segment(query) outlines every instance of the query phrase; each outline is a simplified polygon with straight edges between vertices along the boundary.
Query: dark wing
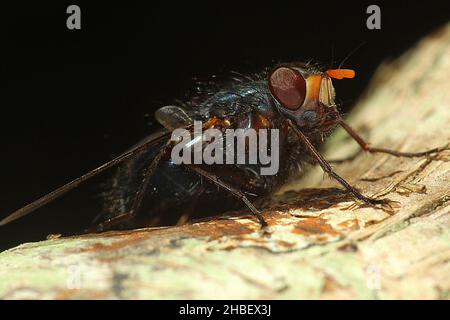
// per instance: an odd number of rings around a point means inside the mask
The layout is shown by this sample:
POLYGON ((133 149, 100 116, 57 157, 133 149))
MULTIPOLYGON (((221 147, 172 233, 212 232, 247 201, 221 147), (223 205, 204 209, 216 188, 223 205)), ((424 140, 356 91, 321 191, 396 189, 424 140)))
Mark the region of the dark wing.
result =
POLYGON ((147 149, 153 145, 169 138, 171 132, 163 131, 152 135, 143 141, 112 160, 98 167, 60 187, 12 213, 0 221, 0 226, 4 225, 22 217, 49 203, 60 197, 67 192, 74 189, 87 180, 116 165, 121 163, 126 160, 147 149))

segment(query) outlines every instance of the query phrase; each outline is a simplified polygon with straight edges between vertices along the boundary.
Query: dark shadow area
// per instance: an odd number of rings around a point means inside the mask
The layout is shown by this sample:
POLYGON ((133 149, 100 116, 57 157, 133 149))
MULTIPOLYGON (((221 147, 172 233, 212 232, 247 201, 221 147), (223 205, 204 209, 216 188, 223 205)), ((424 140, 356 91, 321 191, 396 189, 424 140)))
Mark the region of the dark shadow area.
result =
MULTIPOLYGON (((378 65, 383 61, 397 57, 428 33, 445 23, 449 17, 447 5, 405 1, 377 3, 381 8, 381 30, 367 30, 366 25, 366 9, 372 2, 313 2, 273 3, 269 6, 258 3, 209 2, 183 5, 177 2, 164 5, 148 2, 144 4, 80 3, 82 30, 67 30, 66 25, 66 9, 72 2, 60 1, 53 4, 37 3, 21 4, 7 11, 5 48, 6 56, 1 61, 1 72, 7 82, 0 99, 2 104, 0 195, 0 218, 10 212, 110 159, 153 131, 156 125, 152 115, 157 108, 172 103, 193 85, 193 77, 206 78, 213 74, 223 74, 230 70, 236 70, 244 73, 254 71, 278 61, 313 60, 327 67, 336 67, 352 52, 359 47, 345 62, 344 67, 356 69, 356 79, 336 82, 336 90, 344 111, 348 112, 367 85, 378 65)), ((47 233, 69 232, 83 226, 95 217, 98 207, 95 200, 103 177, 98 177, 60 200, 9 226, 0 227, 0 250, 22 242, 43 239, 47 233)))

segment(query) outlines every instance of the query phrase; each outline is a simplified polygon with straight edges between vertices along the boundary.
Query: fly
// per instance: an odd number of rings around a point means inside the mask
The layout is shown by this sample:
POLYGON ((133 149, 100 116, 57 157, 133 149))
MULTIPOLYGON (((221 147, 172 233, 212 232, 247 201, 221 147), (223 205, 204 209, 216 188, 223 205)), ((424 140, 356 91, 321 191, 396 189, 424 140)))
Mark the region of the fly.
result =
MULTIPOLYGON (((372 198, 362 194, 334 171, 317 149, 322 142, 337 126, 341 126, 359 145, 364 151, 372 153, 384 153, 399 157, 421 157, 448 150, 448 146, 415 153, 395 151, 391 149, 372 147, 347 124, 340 115, 335 100, 335 91, 331 79, 355 78, 355 71, 348 69, 322 70, 311 64, 297 63, 285 63, 251 76, 243 76, 236 73, 230 82, 222 86, 214 84, 212 90, 191 96, 188 101, 176 106, 164 106, 156 111, 155 118, 164 128, 148 137, 114 159, 70 182, 14 212, 0 221, 0 226, 20 218, 53 201, 96 175, 117 166, 116 171, 108 181, 103 196, 103 211, 94 221, 94 226, 89 231, 103 231, 115 228, 133 228, 141 226, 169 225, 187 221, 197 217, 195 208, 199 206, 210 208, 211 214, 246 206, 263 227, 268 226, 262 214, 253 204, 256 199, 269 195, 284 183, 300 174, 299 164, 306 162, 319 164, 326 173, 338 182, 359 201, 377 207, 390 206, 390 200, 372 198), (195 121, 201 121, 203 129, 215 129, 222 133, 229 129, 259 130, 276 129, 279 134, 279 171, 272 175, 260 175, 263 163, 243 164, 197 164, 187 163, 175 164, 171 157, 171 151, 181 142, 172 140, 174 129, 183 128, 192 133, 195 121)), ((201 141, 201 150, 205 149, 208 144, 201 141)), ((248 153, 247 144, 244 152, 248 153)))

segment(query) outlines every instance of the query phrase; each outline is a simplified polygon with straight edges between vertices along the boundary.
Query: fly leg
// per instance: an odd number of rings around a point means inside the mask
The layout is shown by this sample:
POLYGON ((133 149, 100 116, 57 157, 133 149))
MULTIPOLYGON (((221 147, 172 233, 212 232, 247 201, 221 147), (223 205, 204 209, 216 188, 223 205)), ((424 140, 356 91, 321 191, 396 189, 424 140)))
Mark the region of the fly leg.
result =
POLYGON ((408 152, 401 152, 394 150, 383 148, 372 147, 342 119, 340 119, 339 123, 342 127, 360 146, 363 150, 372 153, 384 153, 392 155, 398 157, 408 157, 408 158, 429 156, 445 150, 450 150, 450 143, 442 147, 435 148, 421 152, 414 152, 416 153, 408 152))
POLYGON ((119 224, 124 223, 133 219, 135 215, 132 211, 130 211, 113 217, 106 220, 92 227, 85 230, 85 233, 96 232, 103 232, 109 230, 113 227, 119 224))
POLYGON ((300 130, 288 119, 286 121, 288 126, 290 126, 297 135, 302 143, 313 158, 317 161, 324 171, 341 184, 345 189, 351 193, 358 199, 368 204, 373 205, 382 205, 387 203, 387 200, 383 199, 375 199, 365 196, 353 187, 344 179, 335 172, 333 170, 329 163, 326 161, 318 151, 311 143, 301 130, 300 130))
POLYGON ((167 143, 159 151, 151 162, 149 166, 145 169, 142 176, 142 180, 137 191, 130 210, 126 212, 101 222, 92 229, 88 231, 102 232, 109 229, 114 226, 134 219, 142 204, 143 199, 149 183, 152 177, 161 161, 171 148, 171 144, 167 143))
POLYGON ((229 192, 238 199, 244 202, 245 205, 249 208, 253 215, 255 215, 258 220, 262 229, 268 226, 268 225, 261 213, 248 199, 244 193, 223 181, 217 176, 202 169, 197 166, 186 164, 185 163, 185 167, 197 174, 205 178, 209 181, 222 188, 229 192))

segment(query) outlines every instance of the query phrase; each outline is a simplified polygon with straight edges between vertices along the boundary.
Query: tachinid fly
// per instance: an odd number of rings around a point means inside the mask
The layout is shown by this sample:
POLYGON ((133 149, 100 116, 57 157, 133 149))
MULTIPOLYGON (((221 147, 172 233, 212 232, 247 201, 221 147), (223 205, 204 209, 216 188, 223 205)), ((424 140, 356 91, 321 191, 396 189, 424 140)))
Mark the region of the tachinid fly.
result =
MULTIPOLYGON (((283 184, 299 175, 299 164, 306 162, 319 164, 326 173, 336 180, 358 200, 374 206, 390 205, 388 200, 370 198, 360 193, 335 172, 316 148, 337 125, 343 127, 362 149, 371 153, 377 152, 406 157, 418 157, 433 154, 448 148, 444 147, 416 153, 405 153, 387 149, 370 147, 340 116, 335 101, 335 92, 331 79, 354 78, 353 70, 344 69, 322 70, 313 65, 300 63, 280 64, 257 75, 247 76, 237 75, 227 84, 214 86, 213 90, 204 94, 198 94, 178 106, 166 106, 156 110, 155 117, 165 129, 151 135, 118 157, 59 188, 13 213, 0 221, 0 225, 7 224, 45 205, 94 176, 115 166, 116 171, 107 184, 103 196, 103 210, 89 230, 100 231, 112 229, 173 224, 200 217, 195 214, 215 214, 241 207, 247 207, 263 227, 267 224, 258 209, 252 204, 254 200, 268 195, 283 184), (203 129, 216 129, 223 133, 230 129, 255 130, 278 129, 279 165, 277 173, 272 175, 259 174, 263 163, 213 164, 175 164, 170 153, 179 142, 171 139, 173 131, 178 128, 184 128, 192 133, 194 121, 201 121, 203 129)), ((201 151, 208 147, 208 143, 200 140, 201 151)), ((243 151, 248 154, 248 144, 243 151)))

